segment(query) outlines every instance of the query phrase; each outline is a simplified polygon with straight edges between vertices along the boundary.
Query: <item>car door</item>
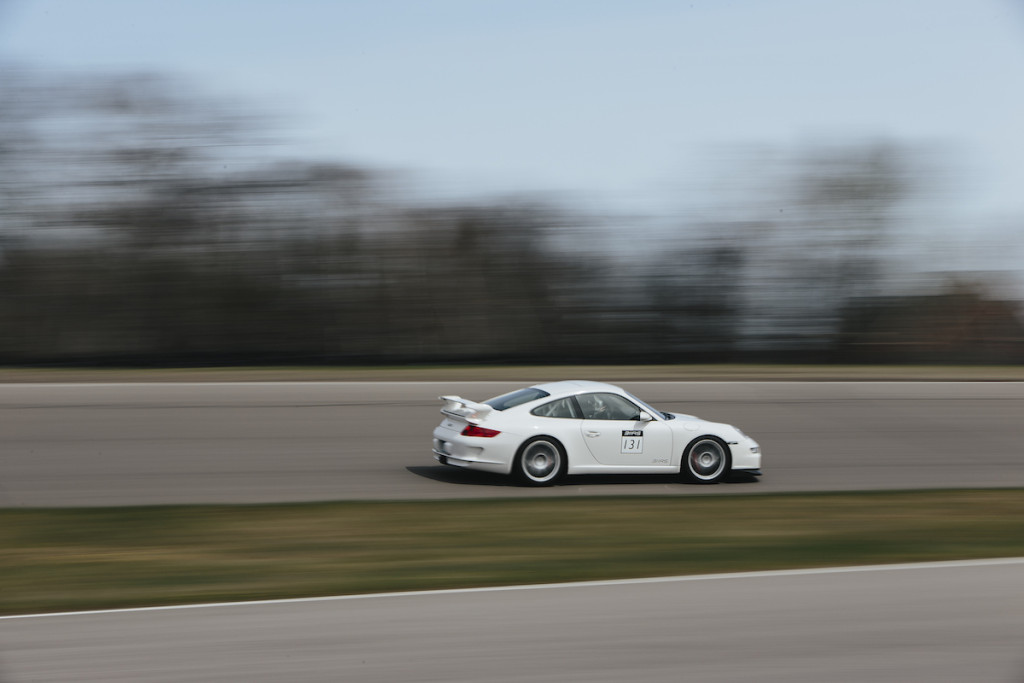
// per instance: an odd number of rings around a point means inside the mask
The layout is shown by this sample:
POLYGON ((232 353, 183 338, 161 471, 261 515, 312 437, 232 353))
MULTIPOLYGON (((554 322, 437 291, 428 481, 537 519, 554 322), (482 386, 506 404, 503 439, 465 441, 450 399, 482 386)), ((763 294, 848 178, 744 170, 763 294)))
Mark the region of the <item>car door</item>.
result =
POLYGON ((639 420, 641 408, 628 399, 617 394, 596 392, 576 396, 584 418, 581 425, 584 440, 595 460, 604 465, 627 467, 665 467, 670 465, 672 436, 669 426, 663 422, 655 420, 639 420))

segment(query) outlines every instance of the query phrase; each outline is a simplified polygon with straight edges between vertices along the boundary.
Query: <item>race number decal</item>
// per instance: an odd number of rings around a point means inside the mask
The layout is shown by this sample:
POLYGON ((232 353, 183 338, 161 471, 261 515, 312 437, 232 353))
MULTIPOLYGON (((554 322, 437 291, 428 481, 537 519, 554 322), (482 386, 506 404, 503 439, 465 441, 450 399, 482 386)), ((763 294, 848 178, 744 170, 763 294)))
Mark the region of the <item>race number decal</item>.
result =
POLYGON ((643 430, 622 430, 621 454, 631 453, 643 454, 643 430))

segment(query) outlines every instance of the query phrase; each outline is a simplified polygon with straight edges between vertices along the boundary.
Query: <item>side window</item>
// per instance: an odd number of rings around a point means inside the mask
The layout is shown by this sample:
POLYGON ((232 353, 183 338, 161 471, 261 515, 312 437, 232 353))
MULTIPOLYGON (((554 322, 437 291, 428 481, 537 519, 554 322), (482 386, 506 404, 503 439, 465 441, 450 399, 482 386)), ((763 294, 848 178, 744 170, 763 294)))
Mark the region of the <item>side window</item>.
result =
POLYGON ((640 409, 631 402, 624 398, 615 394, 600 393, 578 395, 577 397, 585 419, 614 420, 635 420, 639 418, 640 409))
POLYGON ((581 416, 572 398, 568 397, 544 404, 531 410, 531 414, 544 417, 563 418, 570 418, 579 419, 581 416))

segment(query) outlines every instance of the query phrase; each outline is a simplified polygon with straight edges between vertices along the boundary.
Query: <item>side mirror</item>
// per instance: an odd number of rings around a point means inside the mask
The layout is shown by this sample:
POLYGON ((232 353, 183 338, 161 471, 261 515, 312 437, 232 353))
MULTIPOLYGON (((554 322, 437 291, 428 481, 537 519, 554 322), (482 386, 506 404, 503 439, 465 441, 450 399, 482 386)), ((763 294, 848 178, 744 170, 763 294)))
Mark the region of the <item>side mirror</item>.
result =
POLYGON ((653 421, 653 416, 649 414, 649 413, 645 411, 640 411, 638 418, 639 421, 646 422, 653 421))

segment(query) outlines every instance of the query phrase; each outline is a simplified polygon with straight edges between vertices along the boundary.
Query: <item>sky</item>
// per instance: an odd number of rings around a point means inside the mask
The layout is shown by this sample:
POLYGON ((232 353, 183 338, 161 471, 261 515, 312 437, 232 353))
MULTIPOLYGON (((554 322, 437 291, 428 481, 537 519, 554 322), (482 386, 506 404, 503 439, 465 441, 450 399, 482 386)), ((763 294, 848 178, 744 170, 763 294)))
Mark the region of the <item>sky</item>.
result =
POLYGON ((156 71, 184 77, 206 91, 285 116, 290 129, 290 148, 297 155, 411 171, 446 191, 559 193, 632 208, 686 202, 685 187, 693 191, 715 150, 748 146, 788 150, 809 142, 884 139, 945 149, 958 165, 957 211, 984 222, 1024 216, 1024 0, 859 0, 840 3, 805 0, 560 0, 291 0, 0 0, 0 60, 42 67, 91 71, 156 71))

